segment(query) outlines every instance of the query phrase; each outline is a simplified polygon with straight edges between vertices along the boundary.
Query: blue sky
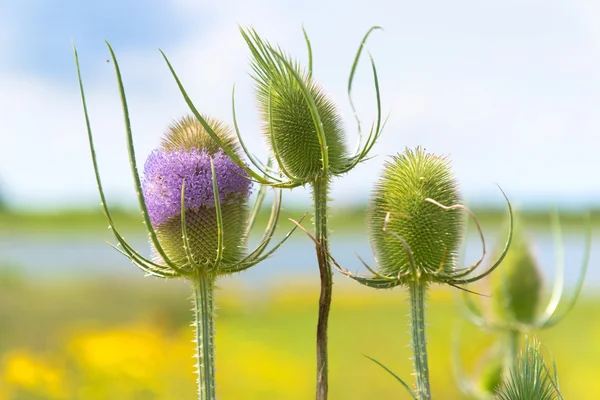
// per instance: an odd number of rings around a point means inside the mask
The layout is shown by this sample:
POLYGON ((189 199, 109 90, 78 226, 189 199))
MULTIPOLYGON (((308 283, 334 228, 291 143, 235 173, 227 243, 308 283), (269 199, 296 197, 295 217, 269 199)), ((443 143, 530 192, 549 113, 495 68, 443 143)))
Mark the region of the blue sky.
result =
MULTIPOLYGON (((429 151, 449 155, 466 198, 471 202, 502 201, 494 182, 499 183, 517 204, 568 204, 576 207, 600 202, 600 24, 600 3, 594 0, 552 1, 376 1, 218 2, 207 6, 192 0, 105 1, 101 2, 25 0, 20 2, 0 1, 0 181, 13 206, 42 208, 92 206, 98 203, 88 151, 71 47, 73 39, 78 46, 103 178, 111 201, 128 206, 135 202, 127 162, 121 114, 113 68, 103 41, 108 38, 118 55, 130 104, 139 164, 156 145, 169 122, 188 111, 157 50, 160 46, 170 57, 198 108, 223 120, 231 122, 230 98, 232 85, 236 84, 238 116, 242 132, 252 150, 260 156, 266 156, 248 73, 248 53, 238 32, 238 24, 254 26, 259 32, 305 62, 306 56, 301 28, 304 24, 313 41, 315 77, 343 111, 351 147, 355 139, 355 128, 345 92, 350 65, 360 39, 371 25, 382 25, 386 31, 373 34, 369 46, 379 68, 384 110, 392 112, 385 133, 374 149, 376 157, 335 182, 332 195, 340 204, 365 200, 387 156, 401 151, 406 146, 424 145, 429 151)), ((354 94, 363 122, 375 116, 374 95, 367 63, 360 65, 354 94)), ((304 203, 309 195, 300 188, 287 197, 304 203)))

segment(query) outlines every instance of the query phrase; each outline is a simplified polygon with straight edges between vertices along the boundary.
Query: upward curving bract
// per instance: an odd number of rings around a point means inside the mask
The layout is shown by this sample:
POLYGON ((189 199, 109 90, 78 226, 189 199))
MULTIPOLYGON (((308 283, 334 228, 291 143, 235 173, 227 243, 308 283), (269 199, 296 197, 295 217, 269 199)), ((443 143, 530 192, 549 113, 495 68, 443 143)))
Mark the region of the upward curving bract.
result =
POLYGON ((325 94, 319 85, 313 81, 311 74, 279 49, 275 49, 252 29, 240 30, 248 45, 251 52, 253 75, 256 84, 255 90, 262 119, 263 130, 272 151, 277 156, 282 171, 286 171, 287 175, 298 181, 312 181, 318 177, 325 174, 323 162, 322 145, 312 112, 303 92, 302 83, 312 97, 322 125, 326 147, 328 166, 333 174, 342 170, 349 162, 341 116, 336 106, 325 94))

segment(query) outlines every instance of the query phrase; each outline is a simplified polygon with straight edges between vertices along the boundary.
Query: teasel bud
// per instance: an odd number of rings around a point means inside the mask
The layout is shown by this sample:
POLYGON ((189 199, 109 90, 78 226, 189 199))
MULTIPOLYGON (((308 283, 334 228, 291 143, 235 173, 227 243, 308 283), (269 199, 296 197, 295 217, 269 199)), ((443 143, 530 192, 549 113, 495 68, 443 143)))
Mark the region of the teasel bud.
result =
POLYGON ((491 312, 493 320, 517 324, 529 324, 534 322, 538 315, 543 289, 543 278, 537 262, 532 252, 530 244, 522 230, 520 221, 517 221, 515 232, 511 248, 503 262, 503 266, 497 273, 490 276, 491 294, 491 312))
POLYGON ((494 392, 494 400, 518 400, 527 399, 546 400, 563 399, 560 392, 554 361, 552 364, 554 366, 553 370, 547 365, 542 354, 540 341, 536 338, 527 338, 524 350, 520 351, 515 363, 511 368, 508 377, 502 384, 498 386, 494 392))
POLYGON ((427 153, 420 147, 413 151, 408 149, 403 153, 386 162, 382 178, 377 182, 368 211, 369 236, 374 247, 379 269, 382 274, 390 276, 402 276, 413 275, 428 280, 435 280, 435 275, 440 273, 448 275, 452 274, 455 264, 458 249, 462 240, 465 212, 462 207, 445 209, 434 203, 454 205, 460 203, 461 199, 456 182, 451 172, 446 158, 427 153), (397 236, 401 237, 411 252, 407 252, 404 247, 399 245, 397 236))
POLYGON ((575 304, 581 291, 588 265, 591 246, 591 219, 587 216, 587 223, 584 254, 575 285, 575 291, 564 307, 558 307, 563 301, 565 281, 565 270, 561 228, 558 213, 553 213, 551 220, 555 238, 557 253, 556 260, 557 268, 556 275, 550 298, 546 305, 540 304, 544 289, 543 278, 538 262, 525 235, 525 225, 519 220, 515 234, 515 240, 503 263, 502 272, 490 278, 490 285, 492 289, 490 312, 486 313, 484 308, 479 305, 468 296, 463 296, 464 304, 464 315, 471 322, 487 330, 500 331, 516 331, 524 334, 532 330, 548 328, 558 323, 566 317, 575 304))
MULTIPOLYGON (((506 383, 517 360, 523 337, 531 331, 548 328, 563 320, 574 306, 581 290, 588 264, 591 244, 591 226, 589 217, 583 261, 576 282, 575 292, 564 307, 558 312, 564 292, 565 274, 562 246, 562 235, 558 214, 554 213, 552 219, 553 229, 557 246, 557 272, 550 299, 546 305, 541 304, 544 289, 543 278, 538 262, 533 253, 525 231, 525 225, 520 217, 517 222, 513 242, 500 270, 489 278, 489 285, 492 291, 487 310, 472 300, 471 296, 463 295, 463 315, 471 322, 487 332, 493 332, 502 344, 502 382, 506 383)), ((475 396, 481 399, 486 399, 494 392, 490 390, 475 396)), ((460 387, 468 387, 468 383, 460 382, 460 387)))
MULTIPOLYGON (((382 176, 375 186, 368 213, 369 234, 377 262, 377 272, 363 262, 374 276, 355 275, 335 263, 339 271, 362 284, 376 288, 389 288, 401 285, 408 287, 410 298, 411 340, 416 381, 416 390, 409 390, 414 399, 426 400, 431 398, 427 352, 426 348, 425 293, 431 283, 446 284, 457 287, 482 279, 496 269, 505 256, 512 240, 512 223, 509 228, 509 235, 503 251, 496 262, 487 271, 475 276, 470 276, 481 263, 486 252, 485 243, 478 221, 474 219, 480 233, 483 249, 481 258, 474 264, 465 268, 457 268, 457 253, 462 240, 465 216, 473 213, 461 203, 461 197, 447 158, 428 153, 421 146, 413 150, 407 149, 386 163, 382 176)), ((512 209, 507 199, 510 214, 512 220, 512 209)))
POLYGON ((312 76, 312 48, 308 35, 304 31, 309 57, 308 66, 304 67, 280 48, 272 45, 251 28, 240 28, 242 35, 247 44, 251 54, 252 77, 255 83, 255 92, 262 122, 262 130, 278 168, 267 168, 253 157, 242 140, 236 118, 234 93, 232 99, 234 126, 243 151, 256 170, 247 167, 233 148, 221 138, 195 107, 165 54, 163 56, 185 99, 192 112, 219 146, 254 180, 262 184, 280 188, 290 188, 317 183, 348 172, 361 162, 368 158, 368 154, 381 134, 385 123, 382 119, 378 76, 373 59, 370 58, 376 95, 377 117, 363 143, 363 132, 351 98, 351 91, 357 66, 369 35, 380 27, 374 26, 366 33, 356 54, 348 82, 348 97, 358 125, 359 141, 356 152, 349 154, 342 118, 337 106, 312 76))
MULTIPOLYGON (((118 63, 111 47, 107 44, 115 67, 124 114, 129 158, 139 204, 154 252, 153 261, 144 257, 129 245, 117 230, 108 208, 100 177, 76 50, 75 57, 91 155, 102 207, 119 246, 113 246, 147 274, 165 278, 184 277, 193 286, 193 302, 199 399, 216 400, 214 357, 214 302, 213 295, 216 279, 222 275, 243 271, 270 256, 294 232, 294 227, 272 250, 266 251, 276 229, 281 203, 281 191, 276 189, 270 218, 260 244, 249 254, 246 250, 247 239, 265 195, 266 186, 261 187, 251 212, 247 206, 252 184, 243 167, 213 142, 212 137, 196 117, 184 117, 172 125, 165 134, 160 148, 153 151, 145 164, 143 182, 138 173, 126 98, 118 63)), ((212 125, 212 132, 236 151, 237 147, 229 129, 221 122, 205 117, 212 125)))

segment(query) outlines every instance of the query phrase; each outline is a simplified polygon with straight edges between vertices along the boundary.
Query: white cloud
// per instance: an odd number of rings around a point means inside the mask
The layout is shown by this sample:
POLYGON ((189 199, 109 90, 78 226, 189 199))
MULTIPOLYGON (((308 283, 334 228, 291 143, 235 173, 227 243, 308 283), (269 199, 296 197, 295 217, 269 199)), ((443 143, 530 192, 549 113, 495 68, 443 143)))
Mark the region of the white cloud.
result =
MULTIPOLYGON (((236 83, 238 117, 249 146, 262 157, 265 152, 256 115, 247 63, 248 55, 237 28, 239 23, 255 26, 259 32, 304 60, 307 56, 301 29, 303 22, 313 41, 315 76, 342 108, 353 146, 355 127, 346 96, 347 74, 360 39, 370 24, 382 24, 387 31, 374 34, 369 45, 379 68, 384 110, 392 112, 387 128, 373 152, 380 155, 334 183, 333 197, 341 201, 365 198, 387 155, 400 151, 406 146, 424 145, 428 150, 451 155, 458 176, 469 198, 498 196, 492 182, 498 182, 517 199, 545 196, 583 197, 600 194, 594 171, 600 170, 600 158, 594 153, 599 144, 600 119, 595 115, 600 103, 600 54, 588 31, 576 29, 579 9, 566 7, 560 12, 538 3, 511 2, 487 6, 466 1, 435 7, 411 1, 393 6, 386 2, 302 3, 302 7, 266 1, 247 3, 221 2, 208 5, 186 0, 173 1, 186 25, 186 36, 164 48, 198 108, 231 122, 231 86, 236 83)), ((76 82, 65 82, 5 69, 0 65, 0 173, 16 203, 42 205, 97 201, 76 82)), ((161 132, 172 119, 188 111, 158 51, 122 50, 116 48, 129 99, 140 168, 146 155, 158 142, 161 132)), ((122 121, 112 66, 94 49, 79 48, 102 173, 112 198, 124 203, 134 201, 127 161, 122 121)), ((358 71, 354 96, 365 125, 374 117, 374 102, 370 69, 365 57, 358 71)), ((307 194, 297 190, 289 197, 307 199, 307 194)), ((9 43, 0 43, 5 48, 19 50, 9 43)))

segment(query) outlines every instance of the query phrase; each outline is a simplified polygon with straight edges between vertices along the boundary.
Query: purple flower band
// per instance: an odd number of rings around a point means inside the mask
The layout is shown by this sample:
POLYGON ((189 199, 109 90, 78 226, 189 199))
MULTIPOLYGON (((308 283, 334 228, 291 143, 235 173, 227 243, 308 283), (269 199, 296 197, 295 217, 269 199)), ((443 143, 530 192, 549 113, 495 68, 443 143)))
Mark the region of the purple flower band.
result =
MULTIPOLYGON (((183 149, 171 152, 155 150, 149 155, 144 167, 144 176, 142 187, 146 205, 152 225, 156 227, 181 214, 181 188, 185 179, 185 211, 198 209, 202 207, 214 207, 213 187, 210 161, 211 157, 206 151, 193 148, 188 151, 183 149)), ((249 197, 251 186, 251 181, 247 179, 247 174, 238 166, 220 149, 216 154, 212 155, 219 192, 219 198, 222 203, 233 201, 244 201, 249 197)))

